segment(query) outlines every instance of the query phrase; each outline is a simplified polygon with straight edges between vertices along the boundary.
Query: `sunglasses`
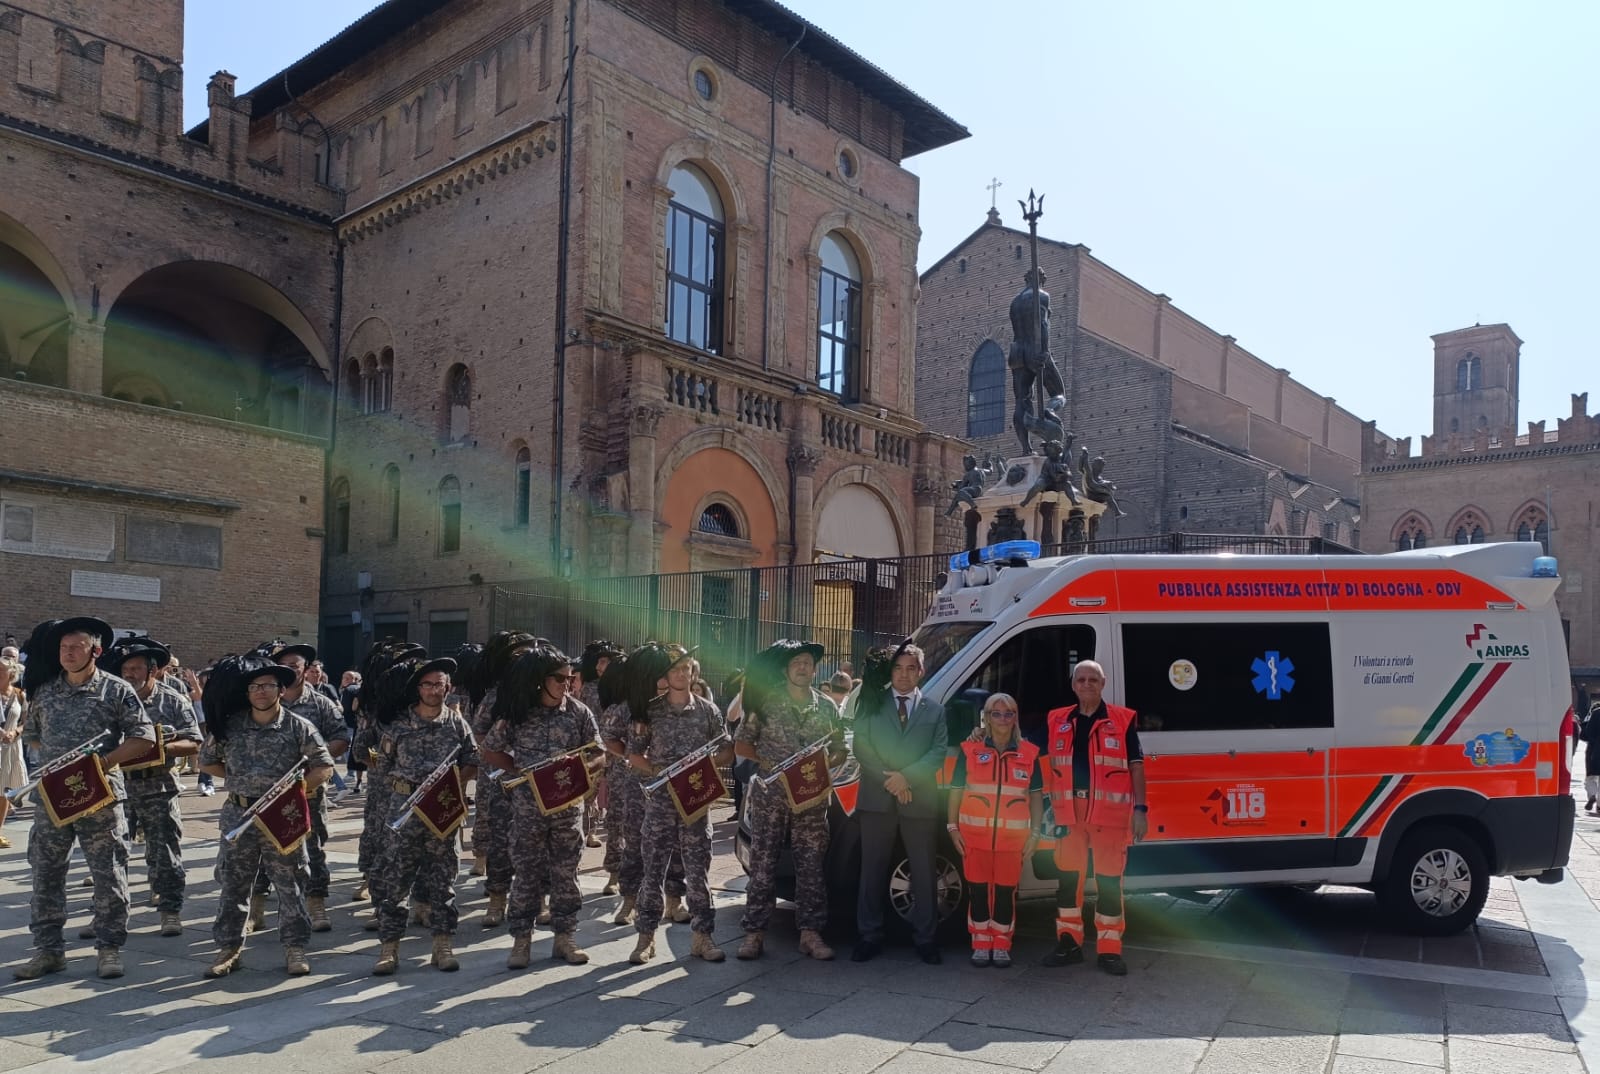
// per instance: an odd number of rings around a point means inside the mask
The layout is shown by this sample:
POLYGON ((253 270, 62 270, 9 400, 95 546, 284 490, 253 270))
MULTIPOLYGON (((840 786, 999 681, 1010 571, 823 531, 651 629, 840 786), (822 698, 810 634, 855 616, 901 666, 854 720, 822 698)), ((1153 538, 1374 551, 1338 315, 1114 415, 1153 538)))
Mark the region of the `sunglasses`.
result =
POLYGON ((577 678, 577 675, 567 674, 554 674, 547 676, 547 680, 558 681, 564 683, 569 683, 577 678))
POLYGON ((988 716, 992 719, 996 718, 1013 719, 1019 715, 1017 709, 1009 709, 997 708, 988 711, 988 716))

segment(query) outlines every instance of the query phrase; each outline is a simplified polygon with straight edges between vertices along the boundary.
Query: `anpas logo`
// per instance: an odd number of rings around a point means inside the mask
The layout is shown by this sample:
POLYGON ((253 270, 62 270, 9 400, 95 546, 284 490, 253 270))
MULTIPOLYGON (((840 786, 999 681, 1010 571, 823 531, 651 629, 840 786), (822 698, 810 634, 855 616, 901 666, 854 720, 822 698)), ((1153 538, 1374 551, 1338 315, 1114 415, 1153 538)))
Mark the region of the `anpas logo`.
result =
POLYGON ((1530 647, 1526 644, 1503 642, 1482 624, 1474 624, 1472 632, 1465 636, 1466 644, 1480 660, 1525 660, 1531 657, 1530 647))

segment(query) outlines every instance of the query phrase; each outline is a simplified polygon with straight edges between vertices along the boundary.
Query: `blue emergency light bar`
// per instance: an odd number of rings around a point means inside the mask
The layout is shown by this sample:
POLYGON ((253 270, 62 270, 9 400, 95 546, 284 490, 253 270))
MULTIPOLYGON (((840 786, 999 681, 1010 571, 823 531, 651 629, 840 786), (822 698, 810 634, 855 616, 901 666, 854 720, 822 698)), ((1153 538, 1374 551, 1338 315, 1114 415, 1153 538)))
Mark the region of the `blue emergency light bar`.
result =
POLYGON ((950 558, 949 564, 951 572, 965 570, 974 565, 1014 559, 1029 560, 1039 558, 1042 550, 1039 542, 1026 540, 1013 540, 956 554, 950 558))

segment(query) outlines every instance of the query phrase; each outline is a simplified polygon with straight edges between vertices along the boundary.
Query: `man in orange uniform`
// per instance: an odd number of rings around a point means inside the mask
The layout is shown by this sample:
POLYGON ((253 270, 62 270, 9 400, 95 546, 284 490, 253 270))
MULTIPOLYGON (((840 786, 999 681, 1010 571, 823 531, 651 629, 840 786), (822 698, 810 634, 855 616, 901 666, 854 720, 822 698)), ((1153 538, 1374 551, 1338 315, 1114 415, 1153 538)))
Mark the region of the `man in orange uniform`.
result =
POLYGON ((1143 839, 1147 830, 1146 785, 1134 710, 1103 702, 1104 670, 1098 663, 1088 660, 1077 663, 1071 683, 1079 704, 1051 711, 1047 716, 1045 780, 1058 832, 1054 860, 1060 873, 1057 895, 1057 946, 1045 960, 1046 966, 1064 966, 1082 961, 1084 933, 1082 894, 1091 851, 1098 892, 1095 918, 1097 965, 1112 976, 1127 974, 1121 948, 1125 925, 1122 884, 1129 844, 1143 839))

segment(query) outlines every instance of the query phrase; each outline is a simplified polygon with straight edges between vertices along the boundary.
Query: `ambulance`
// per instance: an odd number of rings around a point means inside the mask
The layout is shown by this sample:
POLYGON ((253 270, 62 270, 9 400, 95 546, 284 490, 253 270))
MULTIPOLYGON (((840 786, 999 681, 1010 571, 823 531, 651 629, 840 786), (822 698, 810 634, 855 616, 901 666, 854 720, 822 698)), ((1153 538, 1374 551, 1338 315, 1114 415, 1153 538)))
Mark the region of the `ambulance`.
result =
MULTIPOLYGON (((1387 917, 1403 931, 1438 936, 1463 929, 1479 916, 1491 875, 1560 881, 1573 835, 1575 804, 1569 790, 1573 716, 1563 627, 1553 598, 1560 582, 1554 561, 1535 543, 1453 546, 1373 556, 1295 555, 1086 555, 1042 559, 1032 542, 1010 542, 958 556, 914 640, 927 654, 923 692, 946 706, 952 747, 971 729, 987 695, 1003 691, 1018 698, 1023 733, 1039 743, 1048 710, 1075 703, 1069 683, 1076 663, 1093 658, 1106 669, 1106 699, 1136 709, 1148 785, 1149 837, 1131 850, 1125 882, 1128 891, 1199 891, 1260 885, 1356 885, 1375 891, 1387 917)), ((1050 896, 1054 881, 1048 840, 1025 869, 1021 895, 1050 896)), ((959 871, 941 861, 941 908, 958 903, 959 871)))

